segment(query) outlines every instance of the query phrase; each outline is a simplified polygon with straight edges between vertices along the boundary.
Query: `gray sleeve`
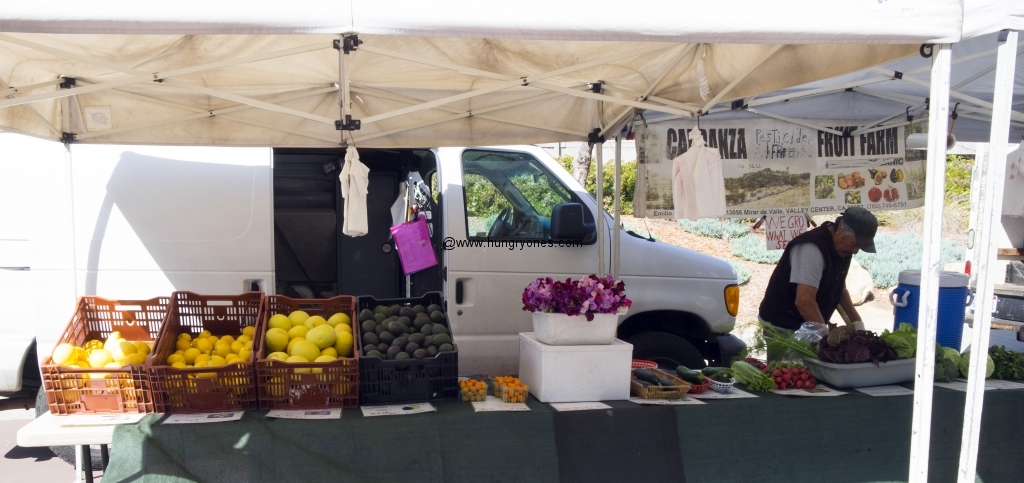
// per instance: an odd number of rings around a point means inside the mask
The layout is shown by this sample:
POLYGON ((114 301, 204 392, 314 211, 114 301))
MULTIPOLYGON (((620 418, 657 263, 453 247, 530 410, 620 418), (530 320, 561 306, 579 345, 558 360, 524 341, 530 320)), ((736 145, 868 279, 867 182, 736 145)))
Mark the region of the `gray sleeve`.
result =
POLYGON ((812 243, 802 243, 792 248, 790 255, 791 273, 790 282, 812 286, 818 289, 824 268, 824 259, 819 249, 812 243))

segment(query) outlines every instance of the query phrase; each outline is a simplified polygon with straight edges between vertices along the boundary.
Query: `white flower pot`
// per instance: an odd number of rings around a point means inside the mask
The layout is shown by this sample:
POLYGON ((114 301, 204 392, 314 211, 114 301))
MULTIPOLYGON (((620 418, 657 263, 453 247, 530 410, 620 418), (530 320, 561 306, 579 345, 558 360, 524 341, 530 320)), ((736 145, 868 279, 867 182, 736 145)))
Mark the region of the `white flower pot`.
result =
POLYGON ((618 314, 594 314, 594 321, 587 321, 586 316, 571 316, 561 313, 532 312, 535 337, 539 342, 549 345, 561 346, 574 345, 611 345, 615 338, 619 315, 624 315, 625 311, 618 314))

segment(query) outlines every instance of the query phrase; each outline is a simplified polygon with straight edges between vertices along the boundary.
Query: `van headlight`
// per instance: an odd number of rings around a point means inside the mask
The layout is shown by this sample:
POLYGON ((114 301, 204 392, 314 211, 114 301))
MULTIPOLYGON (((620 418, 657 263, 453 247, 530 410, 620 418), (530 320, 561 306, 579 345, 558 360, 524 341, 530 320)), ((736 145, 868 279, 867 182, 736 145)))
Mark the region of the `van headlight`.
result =
POLYGON ((725 303, 728 313, 732 316, 736 316, 738 312, 740 293, 739 286, 735 284, 731 284, 725 287, 724 294, 725 303))

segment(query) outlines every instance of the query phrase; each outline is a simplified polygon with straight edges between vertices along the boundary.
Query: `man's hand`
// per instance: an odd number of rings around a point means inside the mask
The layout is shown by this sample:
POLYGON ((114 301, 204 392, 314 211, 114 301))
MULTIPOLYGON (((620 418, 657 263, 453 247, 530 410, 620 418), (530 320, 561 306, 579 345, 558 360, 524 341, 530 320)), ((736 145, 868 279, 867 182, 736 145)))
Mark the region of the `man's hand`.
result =
POLYGON ((844 287, 843 291, 840 298, 840 305, 846 313, 851 322, 863 321, 861 317, 856 309, 851 296, 847 289, 844 287))
MULTIPOLYGON (((825 323, 824 318, 819 309, 816 300, 816 296, 817 288, 807 285, 801 284, 797 284, 795 304, 804 321, 812 322, 825 323)), ((848 300, 850 295, 846 294, 848 300)))

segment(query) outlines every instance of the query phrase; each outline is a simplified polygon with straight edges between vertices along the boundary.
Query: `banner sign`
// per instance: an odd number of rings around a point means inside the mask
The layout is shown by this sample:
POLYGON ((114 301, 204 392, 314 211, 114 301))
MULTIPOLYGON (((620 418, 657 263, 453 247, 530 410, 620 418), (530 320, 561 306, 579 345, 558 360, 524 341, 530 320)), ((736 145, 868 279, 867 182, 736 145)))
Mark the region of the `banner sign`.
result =
MULTIPOLYGON (((727 217, 752 218, 768 215, 796 214, 827 215, 839 214, 849 206, 860 206, 872 211, 908 209, 923 206, 925 172, 924 151, 905 151, 905 127, 898 126, 857 134, 850 134, 859 128, 854 122, 814 120, 814 124, 825 126, 839 134, 771 119, 755 120, 701 121, 701 131, 708 146, 719 150, 725 187, 727 217)), ((674 218, 672 167, 674 160, 691 146, 687 134, 696 124, 692 119, 650 123, 648 127, 638 126, 635 135, 639 165, 634 210, 639 217, 674 218)))

